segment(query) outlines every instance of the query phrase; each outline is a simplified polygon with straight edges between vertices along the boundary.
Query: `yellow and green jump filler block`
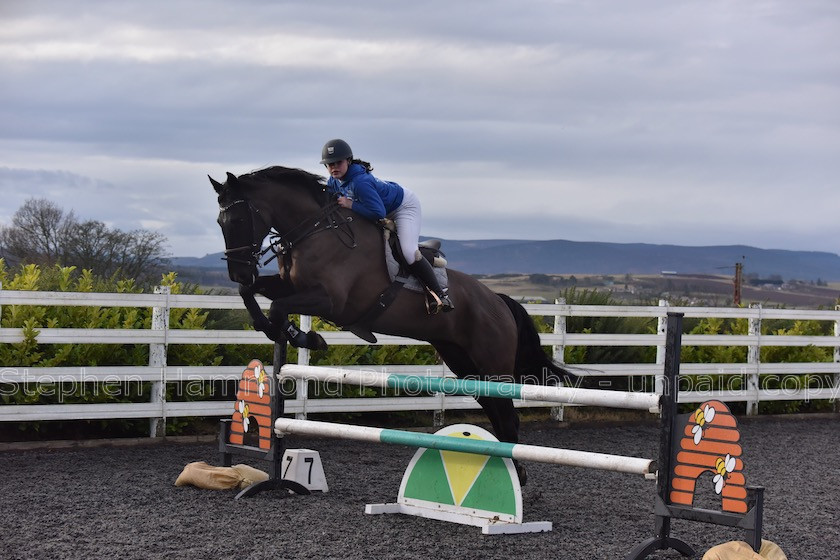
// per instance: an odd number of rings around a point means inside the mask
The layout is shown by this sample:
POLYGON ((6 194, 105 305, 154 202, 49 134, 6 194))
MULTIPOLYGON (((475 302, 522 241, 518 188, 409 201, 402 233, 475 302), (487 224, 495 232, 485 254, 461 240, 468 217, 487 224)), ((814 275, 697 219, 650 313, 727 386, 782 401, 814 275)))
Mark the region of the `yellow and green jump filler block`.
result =
MULTIPOLYGON (((396 504, 368 504, 365 511, 369 514, 399 513, 481 527, 484 534, 538 532, 551 531, 552 522, 522 522, 522 498, 520 484, 511 459, 507 458, 448 450, 419 448, 404 473, 396 504)), ((476 441, 497 442, 496 438, 484 429, 465 423, 442 428, 435 435, 476 441)))

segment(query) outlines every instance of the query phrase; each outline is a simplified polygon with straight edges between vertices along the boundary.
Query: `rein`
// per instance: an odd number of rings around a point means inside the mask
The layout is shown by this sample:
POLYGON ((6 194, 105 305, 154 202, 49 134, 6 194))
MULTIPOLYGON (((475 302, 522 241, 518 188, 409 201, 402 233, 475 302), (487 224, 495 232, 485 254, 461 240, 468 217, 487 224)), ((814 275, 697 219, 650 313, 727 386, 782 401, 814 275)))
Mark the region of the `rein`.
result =
POLYGON ((268 225, 262 217, 259 210, 247 198, 239 198, 219 209, 225 213, 238 204, 246 203, 248 207, 248 216, 251 233, 251 244, 225 249, 223 260, 246 265, 255 269, 266 265, 276 258, 287 256, 292 249, 307 239, 321 232, 334 231, 343 245, 351 249, 357 246, 354 233, 350 225, 353 220, 352 216, 342 216, 338 211, 340 206, 335 200, 323 206, 315 216, 304 219, 284 234, 279 232, 273 227, 268 228, 269 246, 263 249, 262 244, 263 238, 259 238, 255 226, 255 215, 263 225, 268 225), (262 258, 269 252, 274 254, 261 263, 262 258))
POLYGON ((286 233, 282 234, 273 229, 269 234, 269 247, 262 251, 261 256, 270 250, 274 254, 262 264, 264 266, 276 258, 285 256, 296 246, 305 240, 319 233, 334 230, 341 243, 351 249, 357 246, 354 234, 350 224, 353 220, 352 216, 343 217, 337 211, 340 207, 338 203, 334 201, 322 208, 316 216, 304 219, 286 233))
POLYGON ((340 207, 338 203, 334 201, 322 208, 320 212, 314 217, 305 219, 291 229, 285 234, 281 234, 275 230, 269 234, 269 247, 263 253, 269 250, 273 251, 273 256, 266 260, 263 265, 267 264, 275 258, 287 255, 292 249, 306 239, 319 233, 334 230, 340 241, 347 247, 352 249, 357 246, 354 234, 349 224, 354 220, 352 216, 343 217, 337 211, 340 207))

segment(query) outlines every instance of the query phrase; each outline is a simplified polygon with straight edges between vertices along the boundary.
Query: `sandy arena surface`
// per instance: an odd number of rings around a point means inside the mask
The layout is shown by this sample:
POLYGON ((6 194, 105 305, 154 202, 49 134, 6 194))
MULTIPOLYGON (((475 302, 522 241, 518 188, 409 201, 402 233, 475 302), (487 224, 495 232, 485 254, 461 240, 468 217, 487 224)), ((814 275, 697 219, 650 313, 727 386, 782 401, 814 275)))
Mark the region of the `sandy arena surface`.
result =
MULTIPOLYGON (((553 521, 554 531, 540 534, 483 536, 478 528, 399 515, 365 516, 364 504, 394 502, 404 470, 415 450, 411 448, 322 439, 290 438, 289 446, 319 450, 331 492, 306 496, 265 493, 246 500, 233 501, 234 491, 213 491, 173 485, 185 464, 198 460, 220 465, 214 444, 207 443, 0 451, 3 502, 0 511, 0 559, 31 559, 247 559, 494 558, 586 560, 623 557, 637 543, 652 535, 654 482, 633 475, 529 463, 529 483, 523 490, 525 521, 553 521)), ((811 417, 747 419, 741 425, 748 483, 766 486, 764 536, 780 545, 791 560, 835 558, 840 547, 840 415, 820 415, 811 417)), ((523 443, 656 458, 658 427, 653 423, 591 427, 531 423, 523 425, 523 443)), ((744 538, 741 530, 674 520, 672 534, 687 541, 701 553, 716 544, 744 538)), ((657 553, 650 558, 682 558, 672 551, 657 553)))

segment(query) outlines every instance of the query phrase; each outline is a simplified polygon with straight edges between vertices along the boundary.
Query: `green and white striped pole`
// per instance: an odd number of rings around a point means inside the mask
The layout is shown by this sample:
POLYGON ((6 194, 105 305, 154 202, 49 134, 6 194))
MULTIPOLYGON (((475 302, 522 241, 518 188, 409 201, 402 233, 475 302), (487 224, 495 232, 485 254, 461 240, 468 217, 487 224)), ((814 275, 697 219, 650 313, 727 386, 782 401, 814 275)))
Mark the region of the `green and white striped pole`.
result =
POLYGON ((279 379, 290 378, 311 380, 348 385, 399 389, 411 392, 433 392, 456 395, 482 396, 562 403, 628 409, 645 410, 659 413, 660 395, 653 393, 642 393, 521 384, 416 375, 401 375, 370 371, 363 371, 300 365, 285 365, 280 370, 279 379))
POLYGON ((488 441, 423 433, 316 421, 279 418, 275 422, 275 431, 279 437, 289 434, 316 436, 410 446, 508 458, 519 460, 588 468, 643 475, 649 477, 655 472, 655 462, 647 459, 590 452, 493 441, 488 441))

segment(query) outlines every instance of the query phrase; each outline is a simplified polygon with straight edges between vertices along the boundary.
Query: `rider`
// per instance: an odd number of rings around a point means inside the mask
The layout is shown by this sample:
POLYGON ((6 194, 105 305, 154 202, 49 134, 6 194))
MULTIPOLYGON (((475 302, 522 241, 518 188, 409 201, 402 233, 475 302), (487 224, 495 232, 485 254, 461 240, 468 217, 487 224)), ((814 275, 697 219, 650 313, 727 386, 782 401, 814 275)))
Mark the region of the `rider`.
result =
POLYGON ((321 163, 325 165, 330 175, 326 189, 339 195, 337 201, 342 207, 350 209, 375 222, 387 217, 395 222, 401 250, 410 271, 440 300, 431 308, 432 313, 451 311, 454 307, 448 295, 448 290, 441 287, 429 262, 421 256, 418 245, 421 222, 421 207, 419 199, 413 192, 395 183, 381 180, 373 176, 371 164, 355 158, 348 143, 340 139, 332 139, 323 146, 321 163))

